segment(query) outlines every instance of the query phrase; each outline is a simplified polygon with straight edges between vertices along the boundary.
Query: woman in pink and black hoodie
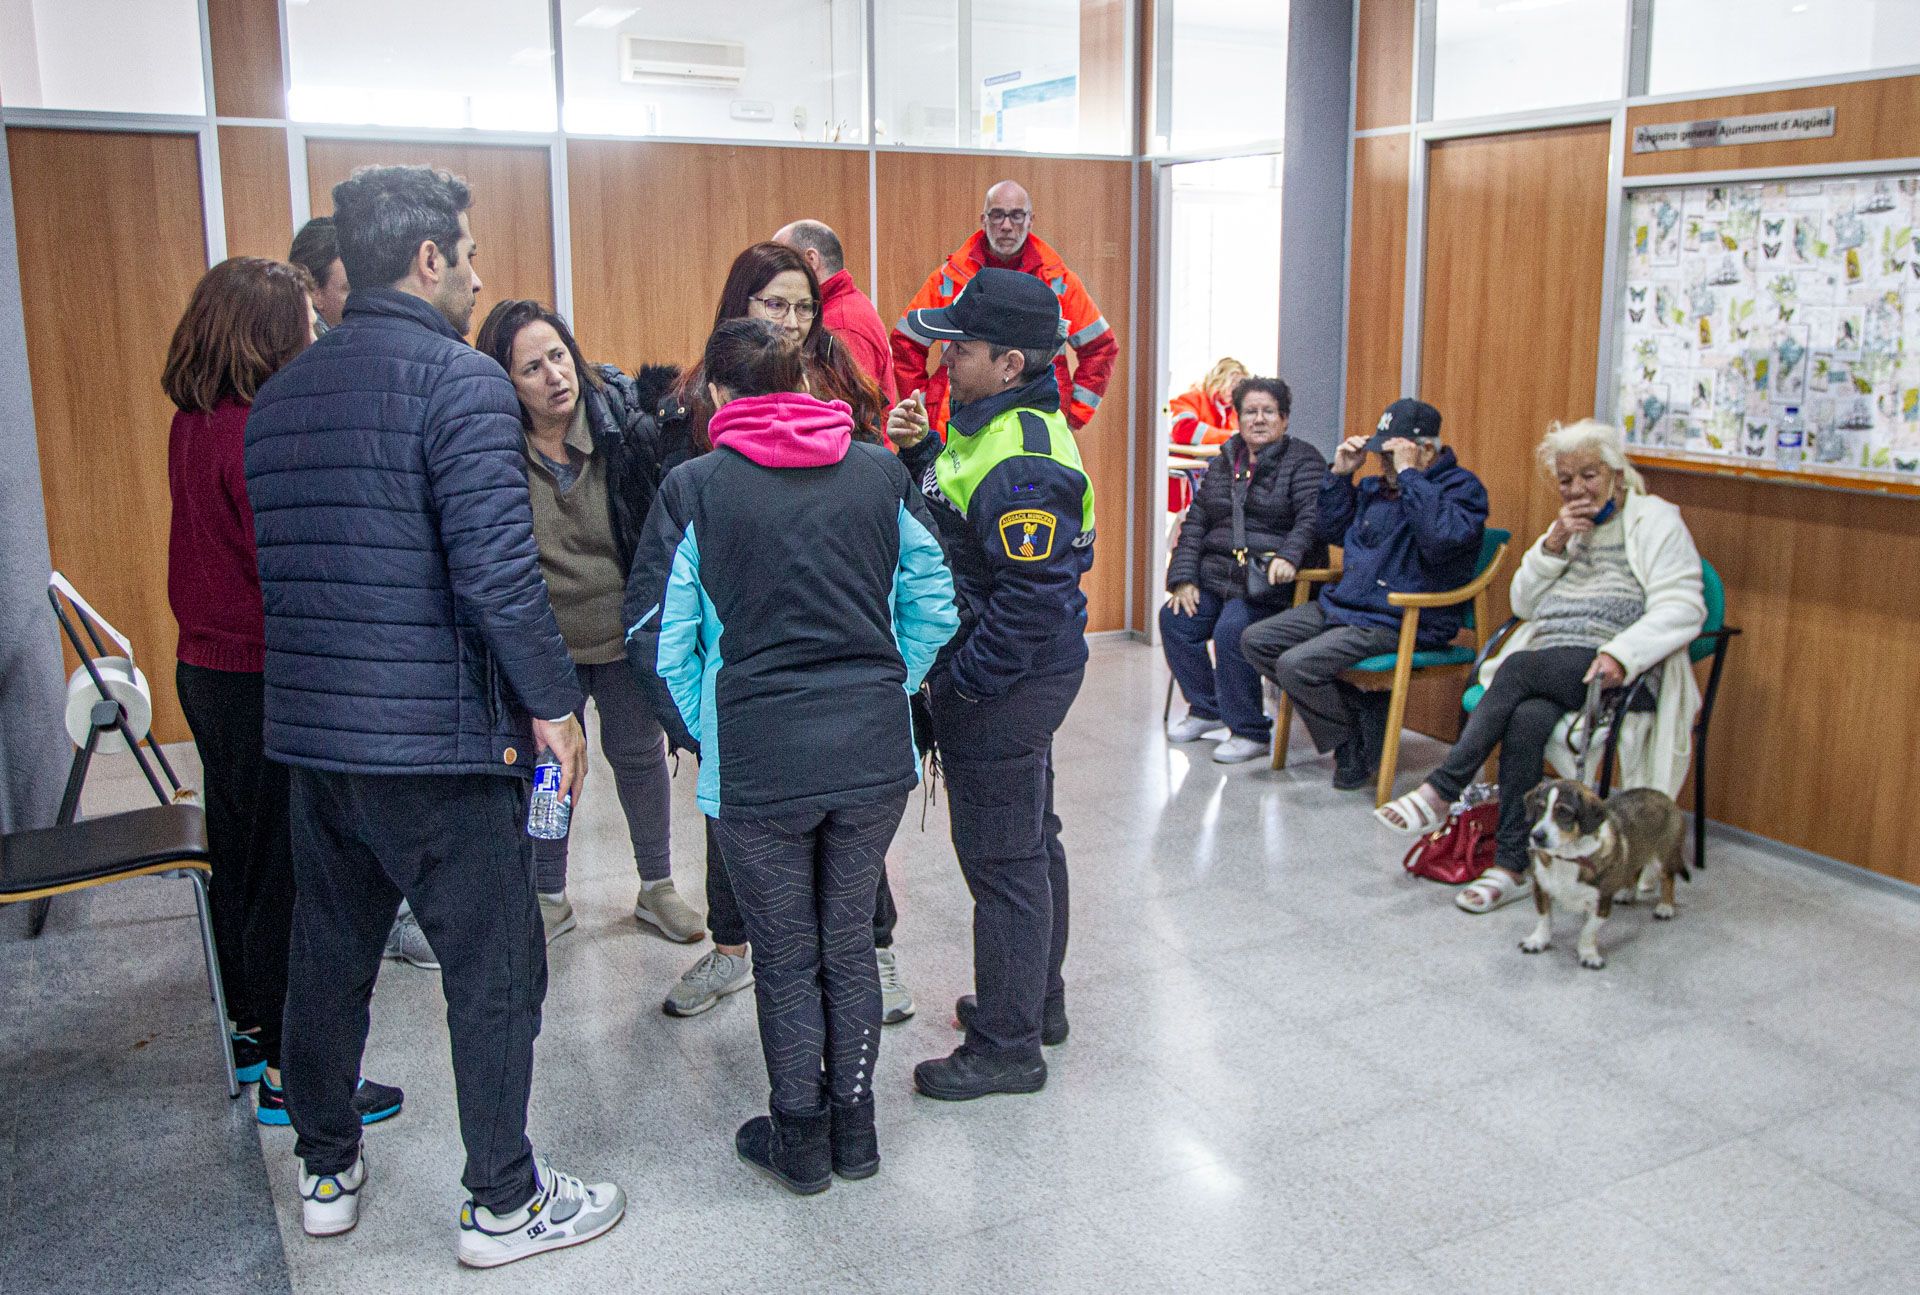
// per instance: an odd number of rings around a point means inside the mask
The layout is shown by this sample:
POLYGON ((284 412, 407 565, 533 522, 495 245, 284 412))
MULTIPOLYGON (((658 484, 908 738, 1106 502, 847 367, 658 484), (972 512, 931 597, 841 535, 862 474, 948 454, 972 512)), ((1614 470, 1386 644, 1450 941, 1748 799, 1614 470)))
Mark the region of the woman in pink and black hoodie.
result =
POLYGON ((759 1021, 771 1086, 770 1114, 746 1122, 735 1137, 740 1157, 798 1193, 824 1190, 834 1173, 864 1178, 879 1166, 871 1097, 882 1015, 871 920, 881 862, 919 774, 908 700, 958 624, 951 581, 917 485, 887 449, 854 441, 850 408, 809 396, 801 350, 768 322, 741 318, 719 324, 707 345, 702 367, 716 411, 708 428, 715 451, 680 465, 663 480, 636 554, 625 602, 628 656, 675 743, 701 753, 697 800, 714 825, 754 946, 759 1021))

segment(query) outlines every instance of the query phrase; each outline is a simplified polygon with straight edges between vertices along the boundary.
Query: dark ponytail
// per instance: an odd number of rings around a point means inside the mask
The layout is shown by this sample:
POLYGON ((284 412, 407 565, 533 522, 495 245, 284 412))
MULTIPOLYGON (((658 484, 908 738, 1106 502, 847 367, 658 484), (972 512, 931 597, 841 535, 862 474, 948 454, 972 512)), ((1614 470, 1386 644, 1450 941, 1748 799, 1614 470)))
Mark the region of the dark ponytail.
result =
POLYGON ((804 359, 800 348, 783 330, 770 322, 748 318, 735 318, 719 323, 708 339, 701 366, 703 382, 714 384, 737 398, 801 391, 806 387, 804 359))

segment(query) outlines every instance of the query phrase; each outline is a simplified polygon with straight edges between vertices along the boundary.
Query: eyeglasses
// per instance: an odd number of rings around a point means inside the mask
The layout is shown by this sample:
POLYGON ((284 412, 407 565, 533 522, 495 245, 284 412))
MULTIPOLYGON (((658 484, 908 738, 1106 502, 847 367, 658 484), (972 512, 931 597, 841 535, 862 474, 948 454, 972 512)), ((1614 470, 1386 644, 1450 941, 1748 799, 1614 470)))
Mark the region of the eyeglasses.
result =
POLYGON ((987 224, 996 224, 1025 225, 1032 215, 1031 211, 1023 209, 1005 209, 993 208, 983 213, 987 224))
POLYGON ((750 297, 749 300, 759 305, 774 319, 779 320, 784 319, 791 313, 801 322, 811 321, 818 314, 819 306, 816 301, 790 301, 776 297, 750 297))

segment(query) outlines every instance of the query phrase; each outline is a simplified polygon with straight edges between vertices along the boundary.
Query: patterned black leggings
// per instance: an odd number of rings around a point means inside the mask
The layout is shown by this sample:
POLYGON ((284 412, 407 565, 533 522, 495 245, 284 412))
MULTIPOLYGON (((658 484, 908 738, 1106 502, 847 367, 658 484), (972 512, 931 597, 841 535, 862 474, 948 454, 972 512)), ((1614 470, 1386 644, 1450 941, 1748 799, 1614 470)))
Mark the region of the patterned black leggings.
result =
POLYGON ((758 818, 721 818, 713 823, 753 946, 759 1025, 775 1111, 803 1115, 823 1109, 823 1080, 834 1102, 849 1103, 870 1099, 879 1042, 882 1012, 872 923, 875 891, 887 848, 903 816, 907 797, 904 793, 877 802, 827 811, 758 818))

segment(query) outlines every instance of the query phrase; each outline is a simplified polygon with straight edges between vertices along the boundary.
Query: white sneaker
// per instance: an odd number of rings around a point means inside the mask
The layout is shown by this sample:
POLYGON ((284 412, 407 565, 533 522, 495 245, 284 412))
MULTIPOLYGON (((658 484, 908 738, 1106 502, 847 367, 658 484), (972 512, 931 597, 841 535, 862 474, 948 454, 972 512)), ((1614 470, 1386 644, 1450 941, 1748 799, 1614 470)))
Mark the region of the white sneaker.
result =
POLYGON ((1198 717, 1191 713, 1182 719, 1168 723, 1167 735, 1169 742, 1182 743, 1196 741, 1215 733, 1225 732, 1226 726, 1221 720, 1198 717))
POLYGON ((915 1014, 916 1006, 910 993, 901 982, 895 950, 890 948, 876 949, 876 955, 883 1007, 882 1024, 894 1024, 907 1020, 915 1014))
POLYGON ((706 933, 705 918, 685 902, 670 877, 653 883, 643 883, 637 894, 633 915, 638 922, 653 926, 666 938, 678 943, 690 943, 703 938, 706 933))
POLYGON ((368 1177, 365 1155, 363 1150, 352 1166, 344 1173, 315 1177, 301 1167, 299 1176, 303 1229, 310 1236, 331 1236, 349 1231, 357 1224, 360 1196, 368 1177))
POLYGON ((1217 745, 1212 754, 1213 762, 1223 764, 1235 764, 1247 762, 1267 755, 1271 749, 1269 743, 1250 738, 1234 736, 1217 745))
POLYGON ((524 1206, 502 1217, 470 1200, 462 1206, 457 1254, 460 1264, 480 1268, 495 1267, 547 1251, 583 1243, 604 1234, 620 1221, 627 1204, 623 1190, 612 1182, 588 1184, 576 1177, 554 1170, 544 1157, 535 1156, 535 1171, 538 1185, 534 1195, 524 1206))

